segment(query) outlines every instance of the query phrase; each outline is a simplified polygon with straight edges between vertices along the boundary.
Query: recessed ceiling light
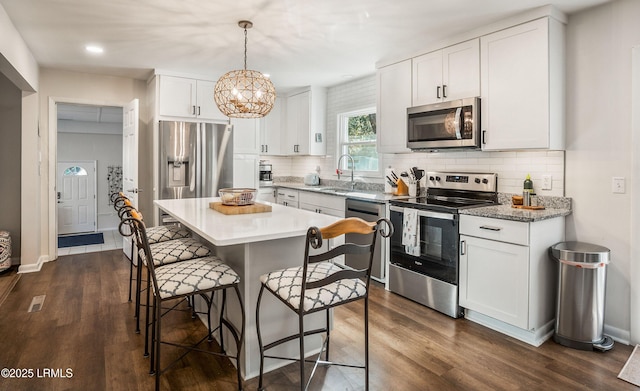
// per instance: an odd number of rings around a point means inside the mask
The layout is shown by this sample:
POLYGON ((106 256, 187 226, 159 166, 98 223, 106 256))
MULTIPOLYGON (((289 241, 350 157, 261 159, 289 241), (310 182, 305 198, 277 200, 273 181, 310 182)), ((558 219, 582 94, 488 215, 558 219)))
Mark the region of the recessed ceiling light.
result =
POLYGON ((101 47, 94 45, 87 45, 85 48, 87 52, 96 54, 100 54, 104 52, 104 49, 101 47))

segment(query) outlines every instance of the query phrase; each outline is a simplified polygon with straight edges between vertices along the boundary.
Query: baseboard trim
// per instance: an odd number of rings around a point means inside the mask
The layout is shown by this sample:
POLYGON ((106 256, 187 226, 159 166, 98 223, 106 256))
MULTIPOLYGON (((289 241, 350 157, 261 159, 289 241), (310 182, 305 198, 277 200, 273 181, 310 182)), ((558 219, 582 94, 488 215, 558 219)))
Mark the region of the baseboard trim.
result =
POLYGON ((469 320, 482 325, 531 345, 538 347, 544 343, 547 340, 552 337, 554 330, 554 320, 549 321, 537 330, 525 330, 495 319, 480 313, 465 308, 465 318, 469 320))
POLYGON ((630 345, 631 336, 629 330, 625 330, 621 329, 605 324, 604 327, 604 334, 609 336, 619 343, 627 345, 630 345))
POLYGON ((39 272, 41 269, 43 264, 49 260, 47 256, 42 255, 38 259, 38 261, 34 264, 24 265, 20 265, 19 270, 18 268, 18 273, 26 273, 39 272))

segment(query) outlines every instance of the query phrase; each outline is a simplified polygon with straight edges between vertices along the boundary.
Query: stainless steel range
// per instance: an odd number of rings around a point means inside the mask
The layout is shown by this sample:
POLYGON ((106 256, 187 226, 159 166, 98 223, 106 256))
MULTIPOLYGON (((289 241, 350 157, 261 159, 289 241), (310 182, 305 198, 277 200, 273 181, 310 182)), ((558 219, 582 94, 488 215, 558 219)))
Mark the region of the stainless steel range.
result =
POLYGON ((459 210, 467 208, 497 204, 497 174, 480 173, 427 172, 427 191, 425 197, 390 201, 390 218, 394 226, 395 231, 390 241, 389 290, 455 318, 462 316, 462 311, 458 304, 459 250, 459 210), (403 233, 405 238, 403 245, 403 233))

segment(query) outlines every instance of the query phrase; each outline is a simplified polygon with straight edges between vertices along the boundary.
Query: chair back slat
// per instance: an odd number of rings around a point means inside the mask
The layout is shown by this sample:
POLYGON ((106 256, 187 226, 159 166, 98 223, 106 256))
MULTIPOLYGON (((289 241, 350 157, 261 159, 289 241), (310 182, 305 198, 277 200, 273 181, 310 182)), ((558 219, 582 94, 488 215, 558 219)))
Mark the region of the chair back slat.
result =
POLYGON ((340 280, 347 279, 362 278, 366 278, 367 271, 366 269, 358 270, 352 270, 346 269, 332 274, 325 278, 315 281, 307 282, 306 287, 308 289, 313 289, 328 285, 340 280))
POLYGON ((320 230, 323 239, 331 239, 348 233, 367 234, 374 232, 377 224, 376 222, 367 222, 359 218, 347 218, 322 228, 320 230))
POLYGON ((326 252, 318 254, 314 254, 309 256, 309 263, 315 263, 324 261, 332 259, 338 256, 349 254, 364 254, 370 251, 370 244, 364 244, 364 245, 352 243, 346 243, 338 246, 326 252))

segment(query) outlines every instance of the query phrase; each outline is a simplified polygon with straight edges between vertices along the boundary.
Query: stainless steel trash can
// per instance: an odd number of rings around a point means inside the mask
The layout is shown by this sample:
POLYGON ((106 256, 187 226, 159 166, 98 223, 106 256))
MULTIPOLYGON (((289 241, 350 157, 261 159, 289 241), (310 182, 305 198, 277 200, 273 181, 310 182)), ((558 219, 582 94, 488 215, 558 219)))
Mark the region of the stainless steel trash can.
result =
POLYGON ((613 340, 608 336, 604 336, 604 319, 606 268, 610 258, 610 252, 608 248, 593 244, 581 242, 560 242, 549 249, 552 257, 558 261, 559 267, 555 330, 553 338, 559 344, 577 349, 586 350, 597 349, 603 351, 613 348, 613 340))

